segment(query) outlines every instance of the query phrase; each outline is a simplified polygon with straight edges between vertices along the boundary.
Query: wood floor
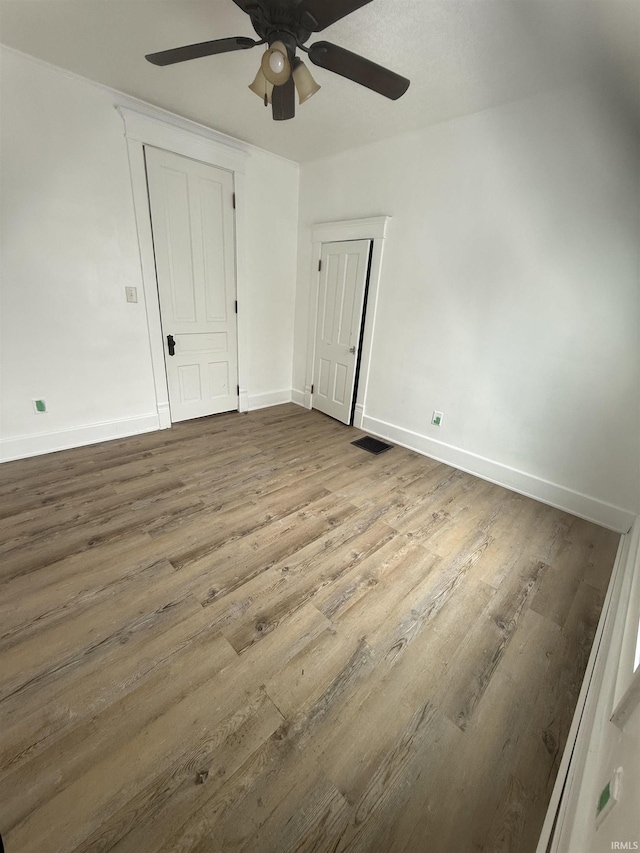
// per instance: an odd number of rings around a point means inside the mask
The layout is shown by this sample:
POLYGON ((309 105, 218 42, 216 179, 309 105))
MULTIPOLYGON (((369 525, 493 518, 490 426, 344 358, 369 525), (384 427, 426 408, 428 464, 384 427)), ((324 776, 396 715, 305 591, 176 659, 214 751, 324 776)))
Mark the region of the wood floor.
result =
POLYGON ((616 550, 617 535, 398 447, 376 457, 349 444, 362 433, 290 404, 241 416, 237 413, 177 425, 171 430, 6 464, 0 468, 0 732, 0 826, 8 853, 78 851, 291 853, 297 851, 409 853, 534 852, 572 716, 616 550))

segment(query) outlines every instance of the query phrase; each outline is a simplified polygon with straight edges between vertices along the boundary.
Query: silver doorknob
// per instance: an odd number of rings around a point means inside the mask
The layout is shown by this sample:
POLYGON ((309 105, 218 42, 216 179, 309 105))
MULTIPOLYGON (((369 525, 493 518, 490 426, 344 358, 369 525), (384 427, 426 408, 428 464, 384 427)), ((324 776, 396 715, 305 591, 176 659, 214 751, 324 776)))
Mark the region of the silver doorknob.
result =
POLYGON ((349 348, 349 352, 353 354, 355 354, 356 350, 356 348, 357 347, 353 346, 349 348))

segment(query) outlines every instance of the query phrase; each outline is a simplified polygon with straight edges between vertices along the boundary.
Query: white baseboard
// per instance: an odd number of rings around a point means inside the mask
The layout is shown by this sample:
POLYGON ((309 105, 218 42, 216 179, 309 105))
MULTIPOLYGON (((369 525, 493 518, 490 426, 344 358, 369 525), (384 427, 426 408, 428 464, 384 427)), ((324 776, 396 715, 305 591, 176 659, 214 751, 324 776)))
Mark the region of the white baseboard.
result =
POLYGON ((58 451, 161 429, 160 416, 156 413, 136 417, 120 419, 45 433, 9 438, 0 440, 0 461, 4 462, 58 451))
POLYGON ((462 449, 372 417, 363 414, 361 429, 387 440, 410 449, 536 500, 618 532, 625 533, 629 531, 636 517, 634 512, 608 503, 518 470, 462 449))
POLYGON ((305 392, 298 389, 292 389, 291 396, 291 401, 296 404, 300 406, 305 408, 309 408, 307 400, 307 395, 305 395, 305 392))
POLYGON ((292 392, 290 388, 275 391, 252 395, 248 395, 248 410, 250 411, 291 402, 292 398, 292 392))

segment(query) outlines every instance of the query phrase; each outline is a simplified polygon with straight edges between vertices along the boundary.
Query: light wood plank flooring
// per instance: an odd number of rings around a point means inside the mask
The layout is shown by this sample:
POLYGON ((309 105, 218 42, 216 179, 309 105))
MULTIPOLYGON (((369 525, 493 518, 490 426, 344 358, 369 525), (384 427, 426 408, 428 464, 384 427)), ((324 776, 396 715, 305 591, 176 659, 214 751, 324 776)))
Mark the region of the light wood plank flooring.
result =
POLYGON ((118 853, 352 851, 392 853, 533 853, 573 713, 618 542, 617 535, 396 446, 377 458, 349 444, 362 433, 289 404, 245 415, 231 414, 177 425, 171 430, 6 464, 0 468, 0 727, 0 826, 8 853, 46 853, 114 850, 118 853))

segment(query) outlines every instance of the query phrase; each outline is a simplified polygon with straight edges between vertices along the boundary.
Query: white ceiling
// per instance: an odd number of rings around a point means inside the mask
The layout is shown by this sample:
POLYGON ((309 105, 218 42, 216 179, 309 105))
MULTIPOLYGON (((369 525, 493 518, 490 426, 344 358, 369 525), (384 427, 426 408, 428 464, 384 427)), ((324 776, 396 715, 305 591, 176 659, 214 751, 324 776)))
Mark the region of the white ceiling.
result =
POLYGON ((248 18, 231 0, 0 0, 0 41, 9 46, 293 160, 302 162, 484 109, 583 78, 608 87, 636 110, 640 91, 640 0, 375 0, 309 40, 327 39, 395 70, 412 80, 406 96, 395 103, 325 70, 309 65, 322 90, 300 108, 292 121, 276 122, 248 87, 259 65, 262 48, 209 57, 162 68, 146 63, 144 54, 186 44, 234 35, 255 36, 248 18))

